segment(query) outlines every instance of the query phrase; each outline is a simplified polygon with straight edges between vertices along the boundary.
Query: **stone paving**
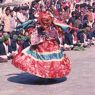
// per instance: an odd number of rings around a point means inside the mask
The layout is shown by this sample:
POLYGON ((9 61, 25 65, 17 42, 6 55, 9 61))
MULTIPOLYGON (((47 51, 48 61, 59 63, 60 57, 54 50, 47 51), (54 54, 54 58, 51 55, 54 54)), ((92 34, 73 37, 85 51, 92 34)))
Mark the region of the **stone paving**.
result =
POLYGON ((11 66, 11 61, 10 61, 6 63, 0 63, 0 95, 95 95, 95 46, 94 46, 90 48, 85 49, 87 50, 85 51, 72 51, 66 52, 68 56, 70 56, 72 66, 72 70, 69 76, 66 77, 68 78, 57 79, 53 80, 43 79, 33 76, 19 70, 12 65, 11 66))

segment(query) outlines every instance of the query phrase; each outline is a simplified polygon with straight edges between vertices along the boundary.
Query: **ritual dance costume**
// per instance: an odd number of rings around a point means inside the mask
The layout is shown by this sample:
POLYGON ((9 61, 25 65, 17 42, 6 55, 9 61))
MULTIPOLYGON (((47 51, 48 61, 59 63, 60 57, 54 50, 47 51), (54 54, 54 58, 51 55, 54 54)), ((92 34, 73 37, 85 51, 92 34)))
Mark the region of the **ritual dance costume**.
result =
POLYGON ((39 22, 39 24, 34 28, 31 27, 30 31, 26 31, 29 32, 31 32, 31 45, 20 52, 13 58, 12 63, 13 65, 22 70, 36 76, 44 78, 60 78, 64 77, 69 74, 71 70, 70 61, 69 59, 64 52, 64 51, 63 47, 60 46, 60 42, 58 40, 58 34, 60 29, 53 22, 53 20, 50 14, 48 13, 41 13, 40 19, 38 20, 39 22))

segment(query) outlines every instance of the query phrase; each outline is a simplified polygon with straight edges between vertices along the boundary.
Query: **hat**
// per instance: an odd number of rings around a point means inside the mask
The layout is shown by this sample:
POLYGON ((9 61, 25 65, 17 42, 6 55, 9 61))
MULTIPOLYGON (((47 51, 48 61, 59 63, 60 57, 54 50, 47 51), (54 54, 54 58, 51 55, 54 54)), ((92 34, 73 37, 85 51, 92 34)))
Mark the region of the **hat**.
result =
POLYGON ((3 39, 3 43, 4 42, 8 40, 9 40, 9 35, 4 35, 2 39, 3 39))
POLYGON ((19 35, 17 38, 17 41, 21 41, 22 39, 23 38, 19 35))

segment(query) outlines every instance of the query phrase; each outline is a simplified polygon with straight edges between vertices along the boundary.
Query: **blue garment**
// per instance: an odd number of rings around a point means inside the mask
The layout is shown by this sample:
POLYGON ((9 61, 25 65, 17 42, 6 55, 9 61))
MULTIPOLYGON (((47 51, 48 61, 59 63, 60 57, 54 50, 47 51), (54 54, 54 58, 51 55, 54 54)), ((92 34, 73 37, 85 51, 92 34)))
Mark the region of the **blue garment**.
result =
POLYGON ((16 41, 17 40, 13 39, 11 41, 11 45, 12 51, 16 51, 17 50, 16 41))
POLYGON ((15 28, 17 29, 15 30, 20 31, 24 29, 27 29, 31 27, 34 27, 35 25, 35 21, 31 20, 28 20, 24 22, 20 25, 15 28))
POLYGON ((84 43, 84 38, 83 31, 78 31, 77 36, 77 37, 80 42, 80 43, 84 43))
POLYGON ((93 32, 88 32, 87 35, 87 39, 90 39, 91 40, 93 36, 93 32))
POLYGON ((30 47, 30 43, 28 38, 26 38, 23 42, 23 49, 27 48, 29 45, 30 47))
POLYGON ((69 45, 73 45, 73 38, 71 33, 66 32, 65 35, 65 43, 69 45))

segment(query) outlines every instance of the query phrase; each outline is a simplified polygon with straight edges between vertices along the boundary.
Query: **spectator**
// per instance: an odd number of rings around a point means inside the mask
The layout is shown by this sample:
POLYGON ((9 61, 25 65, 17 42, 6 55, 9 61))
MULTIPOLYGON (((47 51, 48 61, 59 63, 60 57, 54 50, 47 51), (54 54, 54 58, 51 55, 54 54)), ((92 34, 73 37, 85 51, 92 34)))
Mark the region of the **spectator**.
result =
POLYGON ((12 10, 10 10, 10 17, 11 15, 10 20, 10 31, 11 33, 15 31, 16 31, 16 19, 14 15, 14 11, 12 10))
POLYGON ((73 46, 73 38, 72 34, 70 30, 67 30, 66 34, 65 32, 65 44, 69 45, 70 48, 74 47, 73 46))
POLYGON ((23 15, 23 11, 21 7, 18 8, 17 17, 17 21, 18 23, 17 24, 19 25, 26 21, 26 18, 24 14, 23 15))
POLYGON ((11 26, 10 21, 10 8, 8 6, 5 11, 5 13, 2 18, 2 21, 4 25, 4 32, 6 33, 10 33, 10 24, 11 26))

